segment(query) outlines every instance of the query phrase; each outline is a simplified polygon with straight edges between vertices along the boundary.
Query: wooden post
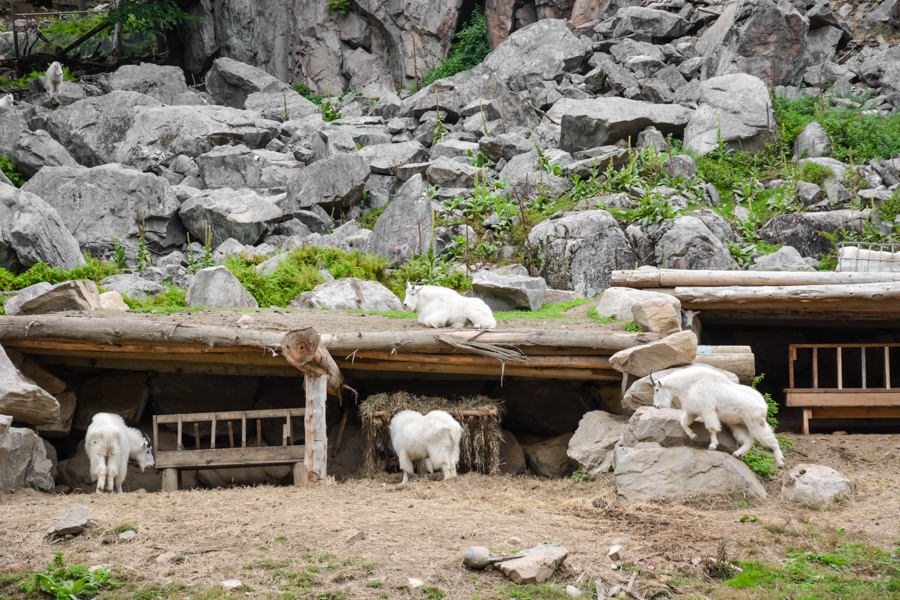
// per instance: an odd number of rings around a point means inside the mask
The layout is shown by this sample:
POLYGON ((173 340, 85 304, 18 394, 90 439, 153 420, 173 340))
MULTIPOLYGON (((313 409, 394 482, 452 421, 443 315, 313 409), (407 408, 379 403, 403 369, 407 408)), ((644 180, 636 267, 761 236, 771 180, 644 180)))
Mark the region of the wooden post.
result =
POLYGON ((163 492, 178 491, 178 468, 163 468, 161 487, 163 492))
POLYGON ((802 431, 803 435, 809 435, 809 421, 812 416, 812 409, 808 408, 803 408, 803 416, 802 431))
POLYGON ((891 389, 890 363, 890 347, 885 345, 884 350, 884 359, 885 365, 884 369, 885 375, 885 389, 891 389))
POLYGON ((312 486, 327 476, 327 440, 326 421, 327 375, 323 373, 318 376, 307 372, 304 376, 304 386, 306 398, 306 412, 304 417, 305 427, 305 463, 307 474, 307 485, 312 486))
POLYGON ((837 346, 836 350, 837 354, 836 355, 837 382, 837 388, 842 390, 843 386, 842 365, 842 348, 837 346))

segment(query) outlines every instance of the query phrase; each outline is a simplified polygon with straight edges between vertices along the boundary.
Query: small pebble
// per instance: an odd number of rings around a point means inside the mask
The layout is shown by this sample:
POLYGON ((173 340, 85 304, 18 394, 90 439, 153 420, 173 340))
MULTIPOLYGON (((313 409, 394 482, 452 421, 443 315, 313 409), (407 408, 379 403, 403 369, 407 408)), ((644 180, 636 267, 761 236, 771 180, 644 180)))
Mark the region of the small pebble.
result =
POLYGON ((418 588, 424 585, 424 581, 421 580, 416 578, 408 578, 408 585, 413 588, 418 588))
POLYGON ((479 569, 484 568, 490 564, 490 552, 488 548, 480 546, 471 546, 466 549, 464 554, 463 563, 470 568, 479 569))
POLYGON ((583 594, 579 589, 572 585, 566 585, 565 592, 568 597, 575 598, 579 597, 583 594))
POLYGON ((230 591, 237 588, 241 586, 242 584, 240 580, 232 579, 228 579, 230 580, 225 580, 221 582, 222 587, 227 591, 230 591))

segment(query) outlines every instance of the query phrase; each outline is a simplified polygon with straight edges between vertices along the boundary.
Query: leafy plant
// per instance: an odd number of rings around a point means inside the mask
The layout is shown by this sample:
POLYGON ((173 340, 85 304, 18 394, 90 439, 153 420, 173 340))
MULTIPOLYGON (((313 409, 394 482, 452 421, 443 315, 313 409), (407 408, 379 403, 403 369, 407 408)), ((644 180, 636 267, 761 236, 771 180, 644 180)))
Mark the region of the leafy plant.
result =
POLYGON ((330 98, 321 100, 320 107, 323 115, 323 119, 325 122, 329 122, 340 119, 343 115, 340 113, 337 102, 330 98))
MULTIPOLYGON (((774 456, 756 441, 753 446, 743 458, 743 462, 755 473, 759 476, 768 479, 775 475, 777 471, 774 466, 774 456)), ((777 402, 773 399, 770 393, 762 393, 767 405, 767 413, 766 420, 773 430, 777 428, 778 422, 776 415, 779 409, 777 402)), ((794 447, 795 443, 782 435, 775 435, 782 450, 786 450, 794 447)), ((765 373, 760 373, 751 381, 751 385, 755 390, 758 385, 765 377, 765 373)))
POLYGON ((328 95, 315 94, 307 85, 297 82, 296 82, 291 85, 295 91, 317 105, 321 104, 323 100, 329 97, 328 95))
POLYGON ((164 32, 194 19, 195 17, 181 9, 174 0, 120 0, 107 14, 108 22, 113 23, 119 23, 129 30, 145 32, 164 32))
POLYGON ((138 224, 138 241, 137 264, 137 270, 141 272, 151 265, 152 267, 152 259, 147 244, 145 236, 145 223, 142 215, 138 224))
POLYGON ((127 259, 124 247, 121 244, 118 236, 116 235, 114 239, 114 262, 117 268, 124 270, 127 266, 127 259))
MULTIPOLYGON (((4 87, 23 88, 28 87, 31 82, 42 77, 46 74, 46 70, 39 70, 35 69, 28 73, 17 79, 9 79, 0 77, 0 87, 4 87)), ((74 77, 67 66, 63 66, 63 79, 66 81, 73 81, 74 77)))
POLYGON ((425 74, 422 83, 423 87, 439 79, 445 78, 478 65, 491 50, 487 38, 487 30, 485 18, 481 9, 476 8, 473 12, 468 24, 455 34, 454 39, 449 48, 447 56, 437 67, 425 74))
POLYGON ((23 273, 16 275, 5 269, 0 269, 0 291, 12 291, 19 290, 42 281, 54 284, 77 279, 90 279, 97 282, 111 275, 120 273, 119 269, 113 264, 86 256, 86 264, 67 271, 57 267, 51 267, 45 263, 41 262, 36 263, 23 273))
POLYGON ((825 180, 833 176, 833 172, 831 168, 819 164, 814 162, 809 161, 805 163, 800 171, 799 176, 800 180, 822 186, 825 180))
POLYGON ((591 477, 582 469, 578 467, 571 475, 572 481, 577 482, 581 482, 588 481, 591 477))
POLYGON ((91 571, 85 565, 66 565, 61 552, 55 552, 53 560, 42 573, 35 573, 33 579, 29 581, 23 581, 20 585, 21 589, 28 593, 43 592, 52 596, 59 600, 77 600, 81 598, 88 598, 98 594, 102 590, 120 587, 119 583, 111 578, 111 572, 107 569, 95 569, 91 571))
POLYGON ((447 129, 443 121, 439 104, 439 99, 437 90, 435 90, 435 118, 432 127, 432 145, 436 145, 444 137, 447 132, 447 129))
POLYGON ((752 244, 747 244, 743 245, 731 242, 726 240, 726 244, 732 256, 739 266, 744 267, 752 264, 756 250, 756 246, 752 244))
POLYGON ((349 13, 352 7, 352 0, 326 0, 327 6, 327 12, 329 16, 342 15, 349 13))
POLYGON ((26 181, 25 176, 17 170, 10 157, 11 156, 0 154, 0 169, 12 183, 15 187, 21 187, 26 181))
POLYGON ((659 194, 654 192, 646 192, 634 212, 634 217, 641 225, 646 226, 677 217, 681 214, 681 210, 671 204, 659 194))

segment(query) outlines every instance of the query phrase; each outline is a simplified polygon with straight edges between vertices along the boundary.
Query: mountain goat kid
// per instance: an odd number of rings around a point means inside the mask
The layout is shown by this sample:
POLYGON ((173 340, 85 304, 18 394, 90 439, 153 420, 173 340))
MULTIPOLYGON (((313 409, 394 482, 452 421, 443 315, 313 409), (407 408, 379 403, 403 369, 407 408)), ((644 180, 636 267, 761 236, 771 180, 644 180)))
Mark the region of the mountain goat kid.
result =
POLYGON ((56 96, 58 94, 63 81, 64 76, 62 67, 60 63, 54 60, 49 66, 43 80, 45 90, 52 96, 56 96))
POLYGON ((457 476, 456 467, 459 460, 459 447, 462 434, 462 426, 446 411, 435 410, 423 415, 413 410, 404 410, 397 413, 392 419, 390 425, 391 442, 398 457, 403 476, 402 483, 406 483, 409 476, 414 473, 414 463, 421 476, 432 472, 435 467, 443 471, 444 479, 457 476))
POLYGON ((722 423, 728 425, 734 437, 742 445, 732 454, 740 459, 749 451, 755 438, 774 453, 775 467, 783 467, 783 456, 778 442, 771 427, 766 421, 767 403, 761 394, 753 388, 733 382, 709 369, 697 366, 675 372, 654 381, 654 406, 658 408, 681 408, 683 412, 680 423, 687 435, 694 440, 696 436, 689 427, 696 419, 701 418, 710 435, 709 450, 715 450, 718 445, 717 434, 721 431, 722 423))
POLYGON ((465 297, 451 289, 439 286, 427 285, 412 285, 407 281, 406 293, 403 303, 404 308, 408 311, 416 311, 418 315, 418 322, 424 326, 433 327, 464 327, 468 321, 475 329, 496 329, 497 323, 488 305, 482 299, 465 297))
POLYGON ((152 467, 155 463, 148 438, 139 429, 127 427, 121 416, 113 413, 96 413, 93 417, 85 438, 85 448, 91 463, 91 479, 97 479, 96 492, 108 491, 112 492, 114 487, 118 493, 122 493, 122 484, 126 477, 129 458, 133 459, 143 472, 146 467, 152 467))

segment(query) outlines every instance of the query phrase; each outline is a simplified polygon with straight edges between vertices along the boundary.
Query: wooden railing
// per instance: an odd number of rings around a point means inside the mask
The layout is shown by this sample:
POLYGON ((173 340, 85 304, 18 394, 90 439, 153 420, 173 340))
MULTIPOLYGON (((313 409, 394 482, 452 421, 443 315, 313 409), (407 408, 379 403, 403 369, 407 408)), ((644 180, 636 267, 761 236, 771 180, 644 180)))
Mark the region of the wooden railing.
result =
POLYGON ((162 491, 173 491, 178 489, 178 475, 180 469, 210 468, 283 464, 293 464, 294 485, 301 485, 307 476, 304 464, 305 445, 293 445, 293 431, 292 418, 305 416, 306 410, 302 408, 277 409, 158 415, 153 416, 153 444, 156 467, 163 470, 162 491), (282 442, 280 446, 263 446, 262 423, 263 419, 283 419, 282 430, 282 442), (159 424, 176 424, 176 449, 160 449, 159 424), (218 424, 226 422, 228 447, 217 447, 218 424), (200 423, 209 423, 211 429, 208 442, 204 449, 200 431, 200 423), (193 431, 194 449, 186 449, 184 445, 184 431, 189 426, 193 431), (255 446, 247 444, 248 421, 255 422, 255 446), (240 438, 236 441, 234 423, 240 422, 240 438))
POLYGON ((900 373, 900 343, 846 343, 842 344, 792 344, 789 348, 789 388, 785 390, 787 406, 803 407, 803 434, 809 434, 809 420, 815 418, 900 418, 900 387, 892 385, 892 373, 900 373), (810 376, 802 381, 809 386, 799 386, 797 373, 798 351, 811 350, 810 376), (827 376, 827 384, 834 381, 834 385, 822 385, 824 361, 828 361, 827 367, 833 368, 833 376, 827 376), (847 361, 852 361, 859 369, 847 368, 847 361), (870 370, 875 371, 875 379, 870 374, 870 370))

